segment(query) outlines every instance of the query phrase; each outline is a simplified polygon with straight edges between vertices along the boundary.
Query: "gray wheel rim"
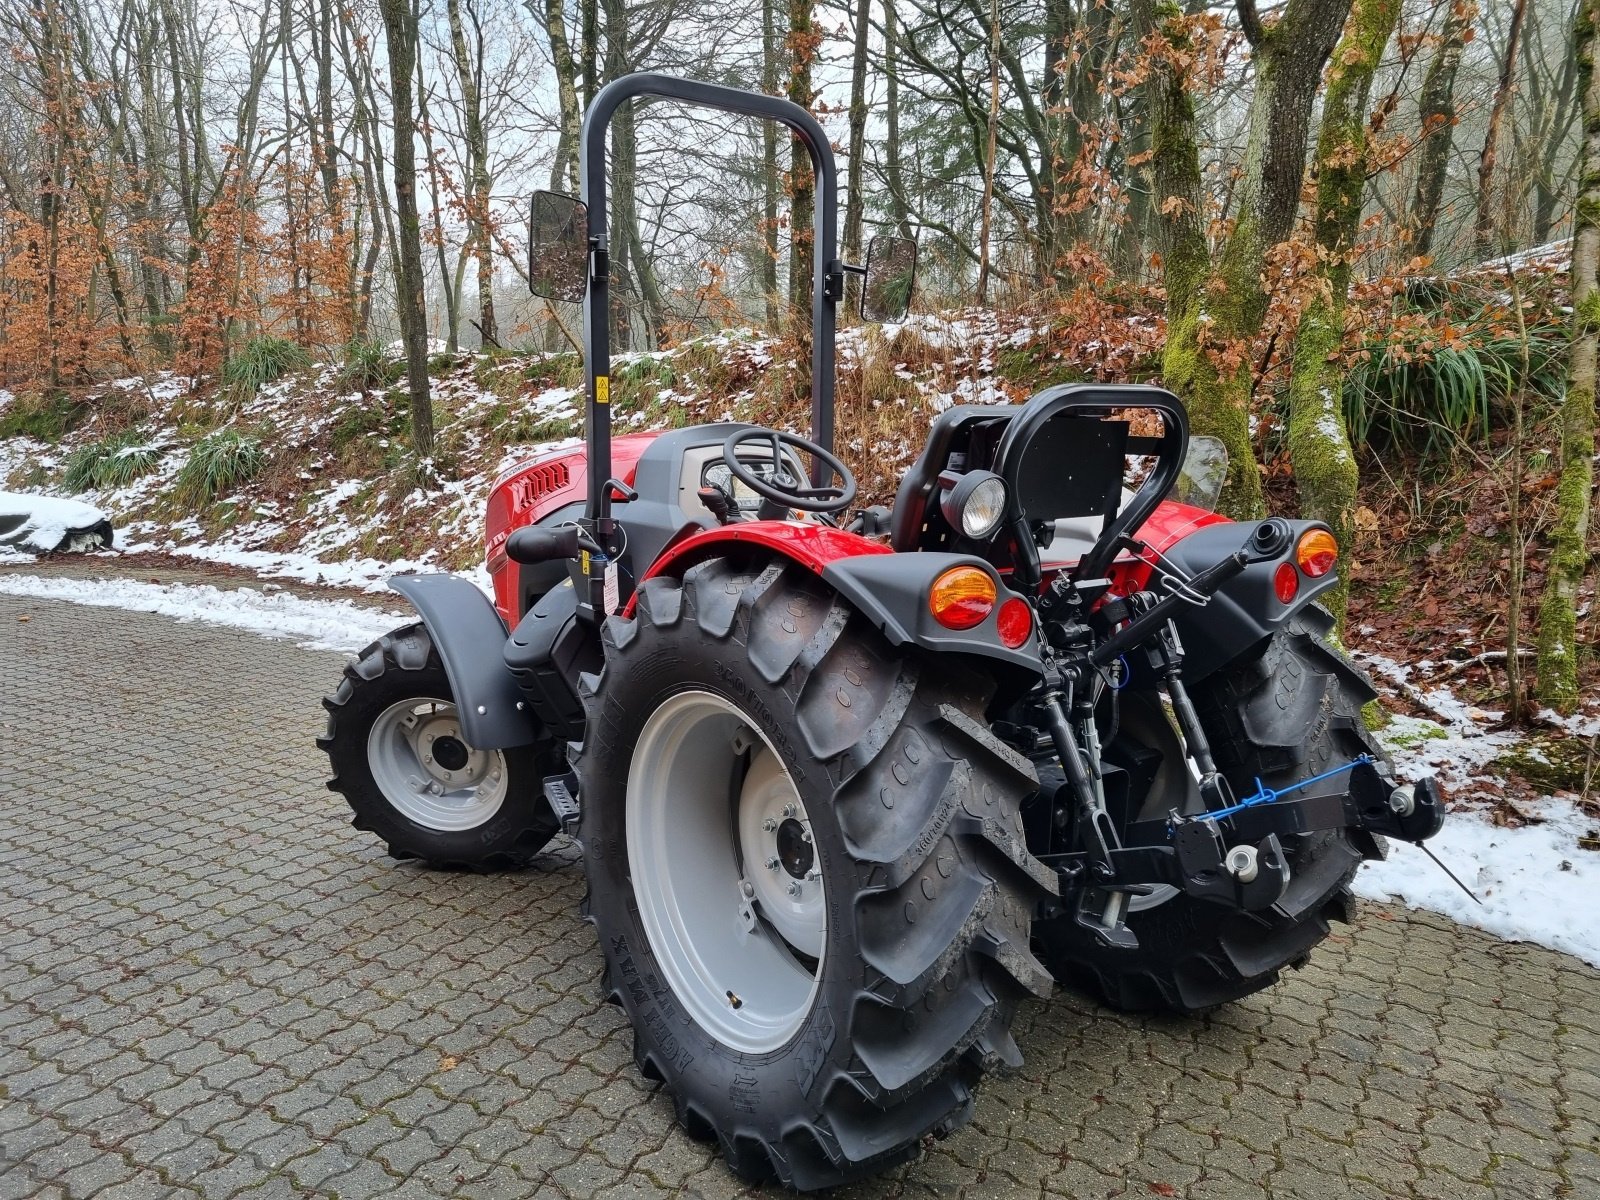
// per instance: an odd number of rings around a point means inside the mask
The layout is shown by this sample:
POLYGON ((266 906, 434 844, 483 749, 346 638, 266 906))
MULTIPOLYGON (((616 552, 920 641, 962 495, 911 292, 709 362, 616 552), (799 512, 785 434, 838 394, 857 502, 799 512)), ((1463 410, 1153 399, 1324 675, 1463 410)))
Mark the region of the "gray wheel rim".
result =
POLYGON ((703 1030, 732 1050, 760 1053, 781 1047, 800 1030, 817 996, 826 942, 826 891, 811 835, 811 822, 781 757, 740 708, 720 696, 699 690, 677 693, 659 706, 646 722, 630 763, 625 813, 629 867, 639 913, 652 950, 673 993, 703 1030), (745 756, 749 762, 736 795, 729 794, 745 756))
POLYGON ((481 827, 501 809, 507 794, 507 769, 503 752, 472 749, 462 738, 456 706, 439 698, 413 697, 391 704, 376 719, 368 736, 368 762, 375 782, 392 807, 419 826, 438 832, 461 832, 481 827))

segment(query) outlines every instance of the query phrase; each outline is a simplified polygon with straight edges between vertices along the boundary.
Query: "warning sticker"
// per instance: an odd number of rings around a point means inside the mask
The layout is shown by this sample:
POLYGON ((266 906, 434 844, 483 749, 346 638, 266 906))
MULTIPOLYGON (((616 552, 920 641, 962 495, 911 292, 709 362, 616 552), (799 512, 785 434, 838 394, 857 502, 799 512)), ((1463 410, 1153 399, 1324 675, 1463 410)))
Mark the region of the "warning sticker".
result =
POLYGON ((595 396, 597 404, 609 404, 609 375, 598 375, 595 380, 595 396))
POLYGON ((620 585, 618 564, 613 561, 606 564, 604 579, 604 606, 606 614, 612 614, 618 612, 620 597, 620 585))

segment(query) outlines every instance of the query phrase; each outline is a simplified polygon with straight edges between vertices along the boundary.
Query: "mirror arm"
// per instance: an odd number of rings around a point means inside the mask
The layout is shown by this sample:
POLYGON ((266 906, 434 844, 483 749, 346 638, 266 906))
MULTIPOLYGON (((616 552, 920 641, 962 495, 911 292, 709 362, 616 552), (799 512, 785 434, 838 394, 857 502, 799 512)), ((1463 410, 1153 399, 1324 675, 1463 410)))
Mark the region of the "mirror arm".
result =
POLYGON ((840 268, 844 273, 859 276, 866 276, 869 270, 865 264, 861 265, 841 263, 840 268))
POLYGON ((844 281, 845 273, 850 269, 844 264, 836 260, 830 263, 823 280, 823 294, 826 299, 833 302, 841 301, 844 297, 844 281))

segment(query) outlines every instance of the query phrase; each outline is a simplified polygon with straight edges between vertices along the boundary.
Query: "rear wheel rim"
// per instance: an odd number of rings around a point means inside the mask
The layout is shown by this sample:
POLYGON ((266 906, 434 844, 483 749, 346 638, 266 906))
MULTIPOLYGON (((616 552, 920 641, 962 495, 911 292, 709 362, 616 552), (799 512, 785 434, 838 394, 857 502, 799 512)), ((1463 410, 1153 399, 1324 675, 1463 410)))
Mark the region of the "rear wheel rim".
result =
POLYGON ((456 705, 436 697, 411 697, 390 705, 376 718, 368 737, 368 761, 375 783, 392 806, 413 823, 436 832, 461 832, 479 828, 501 809, 507 794, 507 768, 503 752, 472 749, 463 739, 456 705))
POLYGON ((826 940, 826 889, 808 815, 788 771, 775 750, 738 706, 709 692, 694 690, 675 694, 654 710, 641 732, 630 764, 625 816, 630 875, 642 924, 654 955, 675 996, 704 1031, 733 1050, 757 1053, 775 1050, 798 1034, 813 1006, 820 983, 826 940))

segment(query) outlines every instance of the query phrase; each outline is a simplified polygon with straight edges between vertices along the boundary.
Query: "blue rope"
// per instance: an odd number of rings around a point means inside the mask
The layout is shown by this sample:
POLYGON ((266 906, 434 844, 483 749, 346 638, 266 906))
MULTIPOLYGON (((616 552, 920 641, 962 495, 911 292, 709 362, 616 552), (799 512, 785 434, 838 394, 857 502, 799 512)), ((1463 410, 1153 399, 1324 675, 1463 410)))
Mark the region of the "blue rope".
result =
POLYGON ((1371 755, 1361 754, 1351 762, 1301 781, 1279 790, 1267 788, 1257 776, 1257 792, 1231 806, 1197 815, 1197 819, 1206 820, 1224 819, 1248 808, 1271 803, 1288 794, 1352 770, 1361 765, 1374 763, 1371 755))

